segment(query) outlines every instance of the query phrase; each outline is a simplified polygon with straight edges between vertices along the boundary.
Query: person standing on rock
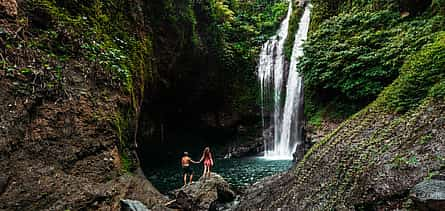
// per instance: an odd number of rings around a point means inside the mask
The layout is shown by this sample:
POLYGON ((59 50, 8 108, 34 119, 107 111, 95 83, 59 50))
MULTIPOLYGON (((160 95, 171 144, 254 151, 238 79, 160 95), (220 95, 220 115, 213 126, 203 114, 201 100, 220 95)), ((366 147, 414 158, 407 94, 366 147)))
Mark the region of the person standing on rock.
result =
POLYGON ((206 147, 204 150, 203 154, 199 162, 205 161, 204 162, 204 168, 203 177, 206 178, 206 177, 210 178, 211 168, 214 164, 211 152, 209 147, 206 147))
POLYGON ((189 152, 184 152, 184 154, 182 158, 181 159, 181 163, 183 171, 183 176, 184 186, 188 185, 187 184, 187 175, 191 176, 190 177, 189 180, 189 184, 193 183, 192 182, 193 176, 193 170, 191 166, 190 167, 190 163, 194 163, 197 164, 200 162, 193 161, 190 157, 188 153, 189 152))

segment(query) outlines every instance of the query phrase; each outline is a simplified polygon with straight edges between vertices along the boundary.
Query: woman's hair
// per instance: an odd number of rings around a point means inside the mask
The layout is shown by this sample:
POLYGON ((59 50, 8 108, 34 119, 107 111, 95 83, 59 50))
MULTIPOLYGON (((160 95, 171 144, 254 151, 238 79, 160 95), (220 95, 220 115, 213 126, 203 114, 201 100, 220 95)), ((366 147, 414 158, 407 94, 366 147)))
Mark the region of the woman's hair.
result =
POLYGON ((204 149, 204 153, 203 153, 205 157, 211 157, 210 149, 211 148, 207 147, 204 149))

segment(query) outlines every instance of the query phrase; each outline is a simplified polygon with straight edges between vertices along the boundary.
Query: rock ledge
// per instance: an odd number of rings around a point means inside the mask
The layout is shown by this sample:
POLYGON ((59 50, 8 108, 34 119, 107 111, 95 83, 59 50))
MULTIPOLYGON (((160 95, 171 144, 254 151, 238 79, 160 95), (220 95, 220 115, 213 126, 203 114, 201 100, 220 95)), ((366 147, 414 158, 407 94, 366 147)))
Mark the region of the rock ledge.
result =
POLYGON ((411 191, 410 196, 415 200, 416 204, 420 210, 443 210, 445 207, 445 181, 432 179, 433 180, 427 180, 420 183, 415 186, 411 191))
POLYGON ((171 195, 173 199, 167 206, 170 208, 184 210, 214 210, 220 204, 229 202, 234 200, 235 196, 235 192, 231 189, 229 184, 219 175, 215 173, 212 173, 210 178, 204 179, 202 176, 198 181, 186 186, 171 192, 171 195))

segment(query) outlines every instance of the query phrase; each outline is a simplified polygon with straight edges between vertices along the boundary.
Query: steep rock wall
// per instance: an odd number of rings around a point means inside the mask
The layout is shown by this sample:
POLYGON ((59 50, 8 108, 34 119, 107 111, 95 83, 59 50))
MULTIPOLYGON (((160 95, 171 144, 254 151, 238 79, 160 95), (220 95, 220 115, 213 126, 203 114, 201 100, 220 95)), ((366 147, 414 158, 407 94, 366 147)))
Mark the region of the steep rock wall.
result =
MULTIPOLYGON (((130 198, 142 201, 151 208, 160 210, 165 199, 145 178, 131 173, 137 171, 139 163, 133 148, 139 110, 139 103, 142 99, 145 77, 150 71, 150 60, 144 61, 144 57, 150 52, 150 46, 146 36, 149 30, 143 27, 135 29, 137 35, 131 34, 127 37, 101 23, 109 21, 123 24, 140 24, 143 19, 139 13, 129 10, 125 20, 114 18, 123 14, 121 8, 97 7, 99 2, 86 2, 72 5, 70 1, 20 1, 17 19, 1 19, 0 48, 0 101, 0 169, 0 210, 77 210, 81 209, 100 210, 119 210, 119 199, 130 198), (124 43, 134 54, 125 54, 116 43, 124 43), (100 17, 92 16, 90 12, 94 7, 96 15, 102 13, 100 17), (133 72, 128 77, 129 66, 133 72), (114 34, 106 33, 113 30, 114 34)), ((136 8, 140 3, 131 1, 136 8)))

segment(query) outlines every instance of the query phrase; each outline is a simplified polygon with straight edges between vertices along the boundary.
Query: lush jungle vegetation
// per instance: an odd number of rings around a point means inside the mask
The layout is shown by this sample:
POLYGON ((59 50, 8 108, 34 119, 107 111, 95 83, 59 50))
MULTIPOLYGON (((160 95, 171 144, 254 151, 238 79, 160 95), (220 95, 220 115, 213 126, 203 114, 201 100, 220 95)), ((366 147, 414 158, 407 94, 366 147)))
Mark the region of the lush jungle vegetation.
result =
MULTIPOLYGON (((377 98, 383 89, 391 83, 400 75, 406 73, 409 65, 413 68, 420 50, 434 42, 438 37, 442 36, 445 28, 444 5, 442 1, 423 2, 412 5, 411 1, 313 1, 314 9, 310 35, 305 48, 305 54, 300 64, 300 69, 304 76, 306 103, 306 113, 313 123, 317 124, 321 118, 344 118, 354 113, 377 98)), ((415 104, 417 97, 425 95, 427 88, 438 82, 443 75, 443 65, 436 63, 438 71, 434 72, 433 76, 410 76, 411 80, 405 79, 403 83, 414 80, 418 80, 409 93, 393 93, 390 98, 397 98, 402 100, 390 103, 394 109, 401 112, 407 110, 408 104, 415 104)), ((427 70, 422 69, 419 62, 417 69, 422 72, 427 70)))

